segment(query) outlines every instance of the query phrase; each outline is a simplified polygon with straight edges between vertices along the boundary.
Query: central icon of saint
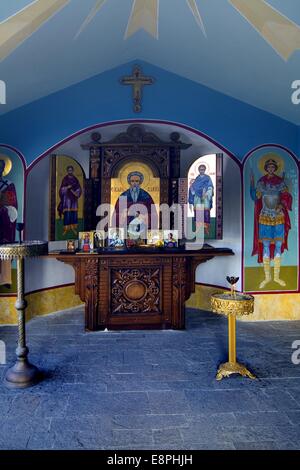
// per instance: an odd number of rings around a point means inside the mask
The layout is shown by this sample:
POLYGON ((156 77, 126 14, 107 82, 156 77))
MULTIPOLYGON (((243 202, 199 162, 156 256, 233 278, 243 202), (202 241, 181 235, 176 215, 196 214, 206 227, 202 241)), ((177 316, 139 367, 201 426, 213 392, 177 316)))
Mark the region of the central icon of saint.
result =
POLYGON ((141 187, 144 181, 144 174, 138 171, 128 173, 127 180, 129 188, 120 195, 116 202, 115 209, 116 225, 119 227, 128 227, 131 222, 135 219, 137 211, 140 213, 149 228, 150 220, 152 225, 157 223, 157 213, 152 196, 145 190, 141 187), (132 206, 136 206, 133 209, 132 206))

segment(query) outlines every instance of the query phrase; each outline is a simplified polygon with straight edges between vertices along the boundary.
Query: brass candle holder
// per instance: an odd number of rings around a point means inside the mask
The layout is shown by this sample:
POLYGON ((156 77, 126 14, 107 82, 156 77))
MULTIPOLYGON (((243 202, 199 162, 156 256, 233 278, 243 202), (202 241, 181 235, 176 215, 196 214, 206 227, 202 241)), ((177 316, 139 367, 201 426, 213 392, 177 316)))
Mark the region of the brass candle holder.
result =
POLYGON ((0 259, 5 260, 16 260, 17 264, 17 300, 15 305, 18 313, 18 345, 16 351, 17 361, 12 367, 7 370, 4 380, 4 384, 10 388, 25 388, 36 384, 39 380, 40 375, 38 369, 28 361, 28 356, 29 350, 26 344, 26 318, 25 313, 27 305, 24 295, 24 259, 27 257, 35 257, 48 254, 48 243, 40 241, 27 241, 29 242, 0 245, 0 259))
POLYGON ((228 377, 233 374, 237 374, 252 379, 256 378, 244 365, 237 362, 236 359, 236 317, 239 316, 252 314, 254 310, 254 296, 237 292, 236 291, 236 284, 239 278, 227 277, 227 281, 231 284, 231 292, 226 292, 219 294, 213 294, 211 298, 211 304, 213 312, 225 315, 228 317, 228 341, 229 357, 227 362, 220 365, 216 377, 217 380, 221 380, 225 377, 228 377))

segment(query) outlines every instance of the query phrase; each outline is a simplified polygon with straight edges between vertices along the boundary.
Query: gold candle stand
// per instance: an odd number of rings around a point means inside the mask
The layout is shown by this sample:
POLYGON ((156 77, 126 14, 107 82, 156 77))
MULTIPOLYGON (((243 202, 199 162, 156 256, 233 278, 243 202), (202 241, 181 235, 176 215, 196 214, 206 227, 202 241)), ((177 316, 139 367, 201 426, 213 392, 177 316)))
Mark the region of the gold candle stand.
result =
POLYGON ((38 369, 28 361, 28 356, 29 350, 26 344, 26 317, 25 313, 27 305, 24 294, 24 259, 27 257, 35 257, 44 255, 48 253, 48 243, 40 241, 30 241, 28 242, 0 245, 0 259, 5 260, 16 260, 17 264, 17 300, 15 305, 18 313, 18 345, 16 351, 17 361, 12 367, 7 370, 4 380, 4 384, 10 388, 24 388, 32 386, 38 382, 40 375, 38 369))
POLYGON ((233 374, 238 374, 253 379, 257 378, 244 366, 236 361, 236 317, 238 316, 249 315, 253 313, 254 309, 254 296, 236 292, 232 293, 225 292, 221 294, 213 294, 211 298, 211 304, 213 312, 225 315, 228 317, 228 341, 229 357, 227 362, 220 365, 216 377, 217 380, 221 380, 225 377, 228 377, 233 374))

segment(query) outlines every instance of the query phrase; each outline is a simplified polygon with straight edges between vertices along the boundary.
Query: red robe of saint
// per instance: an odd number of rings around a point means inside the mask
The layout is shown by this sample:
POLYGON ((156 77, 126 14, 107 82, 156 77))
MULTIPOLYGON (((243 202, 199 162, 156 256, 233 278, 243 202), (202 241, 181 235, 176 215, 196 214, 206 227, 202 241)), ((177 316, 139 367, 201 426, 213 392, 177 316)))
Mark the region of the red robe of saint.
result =
MULTIPOLYGON (((281 247, 281 253, 288 249, 288 235, 291 228, 291 224, 289 214, 288 212, 292 210, 292 196, 287 190, 279 192, 280 196, 280 202, 279 202, 282 206, 282 210, 284 214, 284 240, 281 247)), ((252 256, 258 255, 258 263, 263 263, 263 244, 262 240, 259 240, 259 217, 263 206, 262 201, 262 197, 255 199, 254 222, 254 228, 253 247, 252 256)), ((280 177, 274 174, 271 178, 269 175, 265 175, 258 181, 264 184, 269 184, 273 186, 281 185, 284 180, 280 177)), ((272 260, 274 257, 275 245, 271 242, 270 251, 270 256, 272 260)))

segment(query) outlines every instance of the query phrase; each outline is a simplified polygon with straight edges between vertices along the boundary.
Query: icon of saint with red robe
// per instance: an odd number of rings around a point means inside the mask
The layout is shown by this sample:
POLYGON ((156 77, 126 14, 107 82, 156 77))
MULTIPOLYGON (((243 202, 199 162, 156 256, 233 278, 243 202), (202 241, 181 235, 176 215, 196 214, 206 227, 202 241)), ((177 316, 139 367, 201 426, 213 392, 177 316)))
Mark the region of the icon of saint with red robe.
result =
MULTIPOLYGON (((9 171, 8 167, 7 160, 0 158, 0 244, 11 243, 15 242, 16 225, 18 214, 18 206, 16 189, 14 184, 4 176, 9 171)), ((11 261, 2 261, 0 264, 0 285, 11 285, 12 282, 11 277, 11 261)))
POLYGON ((71 230, 76 237, 78 233, 78 201, 82 194, 82 189, 79 181, 74 174, 74 170, 73 166, 67 166, 67 175, 63 179, 60 188, 59 192, 60 202, 57 209, 60 218, 64 217, 63 218, 63 235, 65 235, 71 230))
POLYGON ((282 287, 286 286, 286 282, 280 278, 281 256, 284 251, 288 249, 288 237, 291 227, 291 223, 289 213, 292 209, 292 196, 288 189, 284 176, 278 176, 280 161, 274 154, 270 154, 269 158, 261 157, 265 159, 264 167, 265 175, 260 178, 255 187, 254 174, 251 175, 250 195, 255 204, 254 215, 254 231, 252 256, 257 255, 258 259, 258 263, 263 263, 265 278, 260 284, 260 289, 263 289, 272 280, 271 275, 271 260, 274 260, 274 281, 282 287))

